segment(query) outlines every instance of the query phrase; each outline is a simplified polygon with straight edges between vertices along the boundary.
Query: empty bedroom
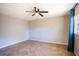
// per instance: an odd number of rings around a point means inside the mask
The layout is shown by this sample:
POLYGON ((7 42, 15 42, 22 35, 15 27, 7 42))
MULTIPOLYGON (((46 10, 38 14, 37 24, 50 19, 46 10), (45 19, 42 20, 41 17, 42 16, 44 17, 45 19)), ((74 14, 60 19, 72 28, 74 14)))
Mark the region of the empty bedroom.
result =
POLYGON ((74 56, 79 55, 79 4, 77 3, 0 3, 0 56, 74 56))

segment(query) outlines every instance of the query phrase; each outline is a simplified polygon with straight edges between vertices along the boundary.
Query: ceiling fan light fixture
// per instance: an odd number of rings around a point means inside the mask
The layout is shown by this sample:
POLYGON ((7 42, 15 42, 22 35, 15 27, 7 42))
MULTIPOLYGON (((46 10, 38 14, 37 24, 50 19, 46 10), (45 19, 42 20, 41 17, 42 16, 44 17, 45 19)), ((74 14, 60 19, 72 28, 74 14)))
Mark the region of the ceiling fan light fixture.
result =
POLYGON ((48 13, 48 11, 40 11, 40 9, 36 7, 32 7, 34 8, 33 11, 25 11, 28 12, 34 13, 31 15, 34 16, 37 12, 41 17, 45 16, 40 13, 48 13))

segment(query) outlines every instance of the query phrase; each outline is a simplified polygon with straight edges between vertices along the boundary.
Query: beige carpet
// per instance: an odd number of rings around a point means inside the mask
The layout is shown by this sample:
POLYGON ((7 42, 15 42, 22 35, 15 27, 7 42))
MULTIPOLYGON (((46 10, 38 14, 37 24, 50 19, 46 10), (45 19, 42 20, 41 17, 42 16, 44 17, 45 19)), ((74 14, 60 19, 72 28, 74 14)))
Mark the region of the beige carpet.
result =
POLYGON ((42 42, 34 41, 28 40, 30 41, 25 41, 11 46, 1 49, 0 50, 0 56, 72 56, 75 55, 71 52, 68 52, 67 50, 67 46, 63 45, 55 44, 42 42))

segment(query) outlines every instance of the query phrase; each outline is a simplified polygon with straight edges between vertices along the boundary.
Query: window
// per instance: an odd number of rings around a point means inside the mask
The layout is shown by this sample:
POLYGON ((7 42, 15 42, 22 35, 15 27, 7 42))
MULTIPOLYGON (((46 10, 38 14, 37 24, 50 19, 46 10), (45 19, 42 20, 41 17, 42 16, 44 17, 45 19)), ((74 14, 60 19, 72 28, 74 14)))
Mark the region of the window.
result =
POLYGON ((79 14, 77 15, 75 15, 75 20, 74 31, 75 29, 74 33, 78 35, 79 35, 79 14))

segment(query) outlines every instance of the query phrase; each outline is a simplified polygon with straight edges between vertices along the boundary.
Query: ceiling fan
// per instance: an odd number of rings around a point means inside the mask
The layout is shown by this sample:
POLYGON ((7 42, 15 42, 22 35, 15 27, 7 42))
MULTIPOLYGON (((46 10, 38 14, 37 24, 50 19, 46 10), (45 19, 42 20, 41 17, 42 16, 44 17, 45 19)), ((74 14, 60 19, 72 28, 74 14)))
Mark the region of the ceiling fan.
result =
POLYGON ((36 7, 34 7, 33 11, 26 11, 24 12, 29 12, 33 13, 32 16, 34 16, 37 12, 41 17, 45 16, 40 13, 48 13, 48 11, 40 11, 40 9, 36 7))

